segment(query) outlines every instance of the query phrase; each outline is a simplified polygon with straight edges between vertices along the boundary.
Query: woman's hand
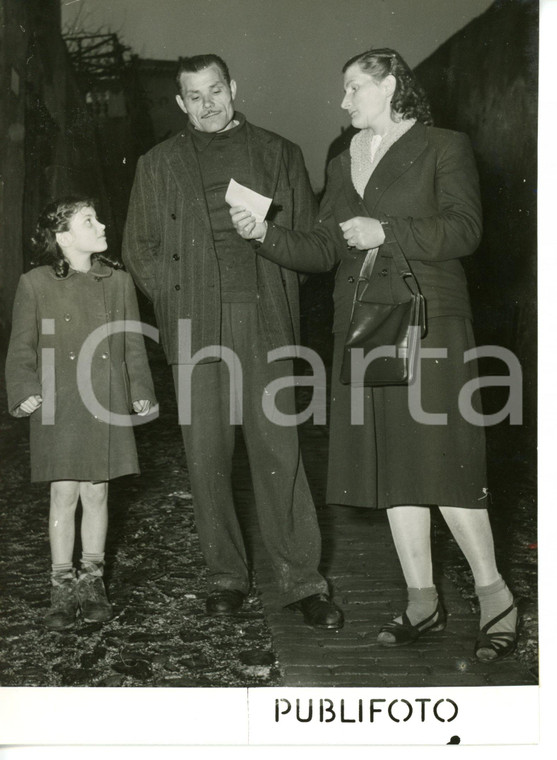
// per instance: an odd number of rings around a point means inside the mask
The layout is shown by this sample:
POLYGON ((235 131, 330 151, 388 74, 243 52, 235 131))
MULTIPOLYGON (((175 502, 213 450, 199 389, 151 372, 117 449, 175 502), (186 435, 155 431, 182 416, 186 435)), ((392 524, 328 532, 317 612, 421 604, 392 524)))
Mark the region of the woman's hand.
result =
POLYGON ((42 402, 42 397, 39 395, 32 395, 23 402, 21 403, 19 408, 26 414, 31 414, 35 411, 41 406, 42 402))
POLYGON ((377 219, 365 217, 354 217, 340 224, 345 239, 350 247, 354 247, 360 250, 367 250, 375 248, 381 245, 385 239, 385 235, 381 224, 377 219))
POLYGON ((245 239, 257 239, 263 241, 265 237, 267 229, 267 222, 258 223, 252 213, 242 207, 236 206, 230 207, 230 213, 232 220, 234 226, 239 235, 245 239))
POLYGON ((151 402, 148 400, 139 400, 133 402, 132 406, 134 411, 140 416, 145 416, 150 410, 151 406, 151 402))

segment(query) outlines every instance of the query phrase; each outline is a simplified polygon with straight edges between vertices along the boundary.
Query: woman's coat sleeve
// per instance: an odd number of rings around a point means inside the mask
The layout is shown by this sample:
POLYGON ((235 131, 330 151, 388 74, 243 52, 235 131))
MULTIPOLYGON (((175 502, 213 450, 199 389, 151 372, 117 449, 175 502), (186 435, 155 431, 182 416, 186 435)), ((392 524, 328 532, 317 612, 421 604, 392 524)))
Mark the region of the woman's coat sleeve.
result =
POLYGON ((469 139, 461 133, 452 133, 450 138, 439 152, 434 179, 438 212, 424 217, 402 217, 380 214, 380 221, 389 223, 384 226, 385 239, 380 252, 384 255, 390 256, 394 246, 399 246, 408 260, 439 261, 459 258, 472 254, 480 242, 482 231, 482 217, 478 173, 469 139))

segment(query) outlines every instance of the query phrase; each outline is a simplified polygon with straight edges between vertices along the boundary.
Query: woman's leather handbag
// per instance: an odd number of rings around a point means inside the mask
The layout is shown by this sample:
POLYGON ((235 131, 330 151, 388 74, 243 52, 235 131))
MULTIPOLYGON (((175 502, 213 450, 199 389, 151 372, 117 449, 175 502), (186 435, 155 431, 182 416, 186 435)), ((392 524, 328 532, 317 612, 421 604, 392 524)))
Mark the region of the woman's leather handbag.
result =
POLYGON ((366 255, 356 286, 350 323, 345 343, 340 379, 342 383, 360 386, 408 385, 416 378, 420 342, 426 331, 425 302, 417 281, 405 257, 400 250, 394 250, 393 257, 398 273, 409 289, 409 299, 398 303, 388 304, 369 301, 372 273, 377 255, 377 248, 366 255))

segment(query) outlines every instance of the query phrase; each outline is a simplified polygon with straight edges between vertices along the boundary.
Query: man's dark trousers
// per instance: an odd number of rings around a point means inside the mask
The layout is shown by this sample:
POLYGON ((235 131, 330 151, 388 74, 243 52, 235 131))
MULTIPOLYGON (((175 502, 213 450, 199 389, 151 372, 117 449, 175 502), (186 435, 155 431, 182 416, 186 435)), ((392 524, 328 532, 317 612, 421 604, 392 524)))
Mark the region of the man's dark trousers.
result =
MULTIPOLYGON (((317 570, 321 551, 320 531, 300 452, 297 427, 277 424, 263 411, 262 400, 268 386, 273 380, 293 373, 292 360, 284 360, 268 363, 266 349, 260 336, 257 303, 222 303, 222 345, 234 351, 242 368, 242 399, 235 398, 236 410, 242 405, 242 423, 251 472, 261 536, 272 561, 279 588, 279 604, 286 605, 315 593, 328 593, 327 583, 317 570)), ((179 382, 179 365, 173 365, 173 375, 180 407, 182 393, 191 393, 191 424, 181 424, 191 485, 197 531, 207 566, 209 591, 217 589, 235 589, 246 593, 249 589, 248 565, 245 548, 233 501, 231 473, 236 427, 230 423, 230 372, 227 363, 223 360, 196 364, 191 375, 191 388, 187 381, 179 382)), ((284 414, 295 415, 294 388, 290 387, 277 392, 276 407, 284 414)))

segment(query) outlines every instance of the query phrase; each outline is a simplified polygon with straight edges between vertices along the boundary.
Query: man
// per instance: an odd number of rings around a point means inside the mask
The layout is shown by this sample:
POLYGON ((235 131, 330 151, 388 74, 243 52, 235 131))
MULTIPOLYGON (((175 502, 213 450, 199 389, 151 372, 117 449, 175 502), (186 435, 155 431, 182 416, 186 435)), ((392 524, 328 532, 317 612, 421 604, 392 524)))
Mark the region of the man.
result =
MULTIPOLYGON (((172 365, 181 416, 180 420, 191 484, 197 532, 208 569, 209 594, 205 604, 209 615, 232 615, 240 609, 250 587, 245 547, 233 503, 231 472, 235 433, 233 421, 242 421, 262 538, 273 563, 283 607, 297 602, 308 625, 339 629, 344 616, 327 595, 327 582, 317 571, 321 550, 319 529, 300 454, 296 428, 273 423, 261 404, 271 382, 292 373, 291 360, 267 362, 268 351, 298 342, 299 303, 297 275, 257 256, 251 246, 234 232, 224 195, 231 178, 274 201, 269 214, 280 224, 299 229, 310 229, 317 208, 299 147, 275 134, 252 125, 233 109, 236 87, 223 60, 210 53, 181 60, 177 76, 177 103, 190 120, 185 130, 154 148, 139 160, 125 229, 123 257, 138 286, 153 302, 167 360, 172 365)), ((282 414, 296 414, 292 386, 278 394, 282 414)))

